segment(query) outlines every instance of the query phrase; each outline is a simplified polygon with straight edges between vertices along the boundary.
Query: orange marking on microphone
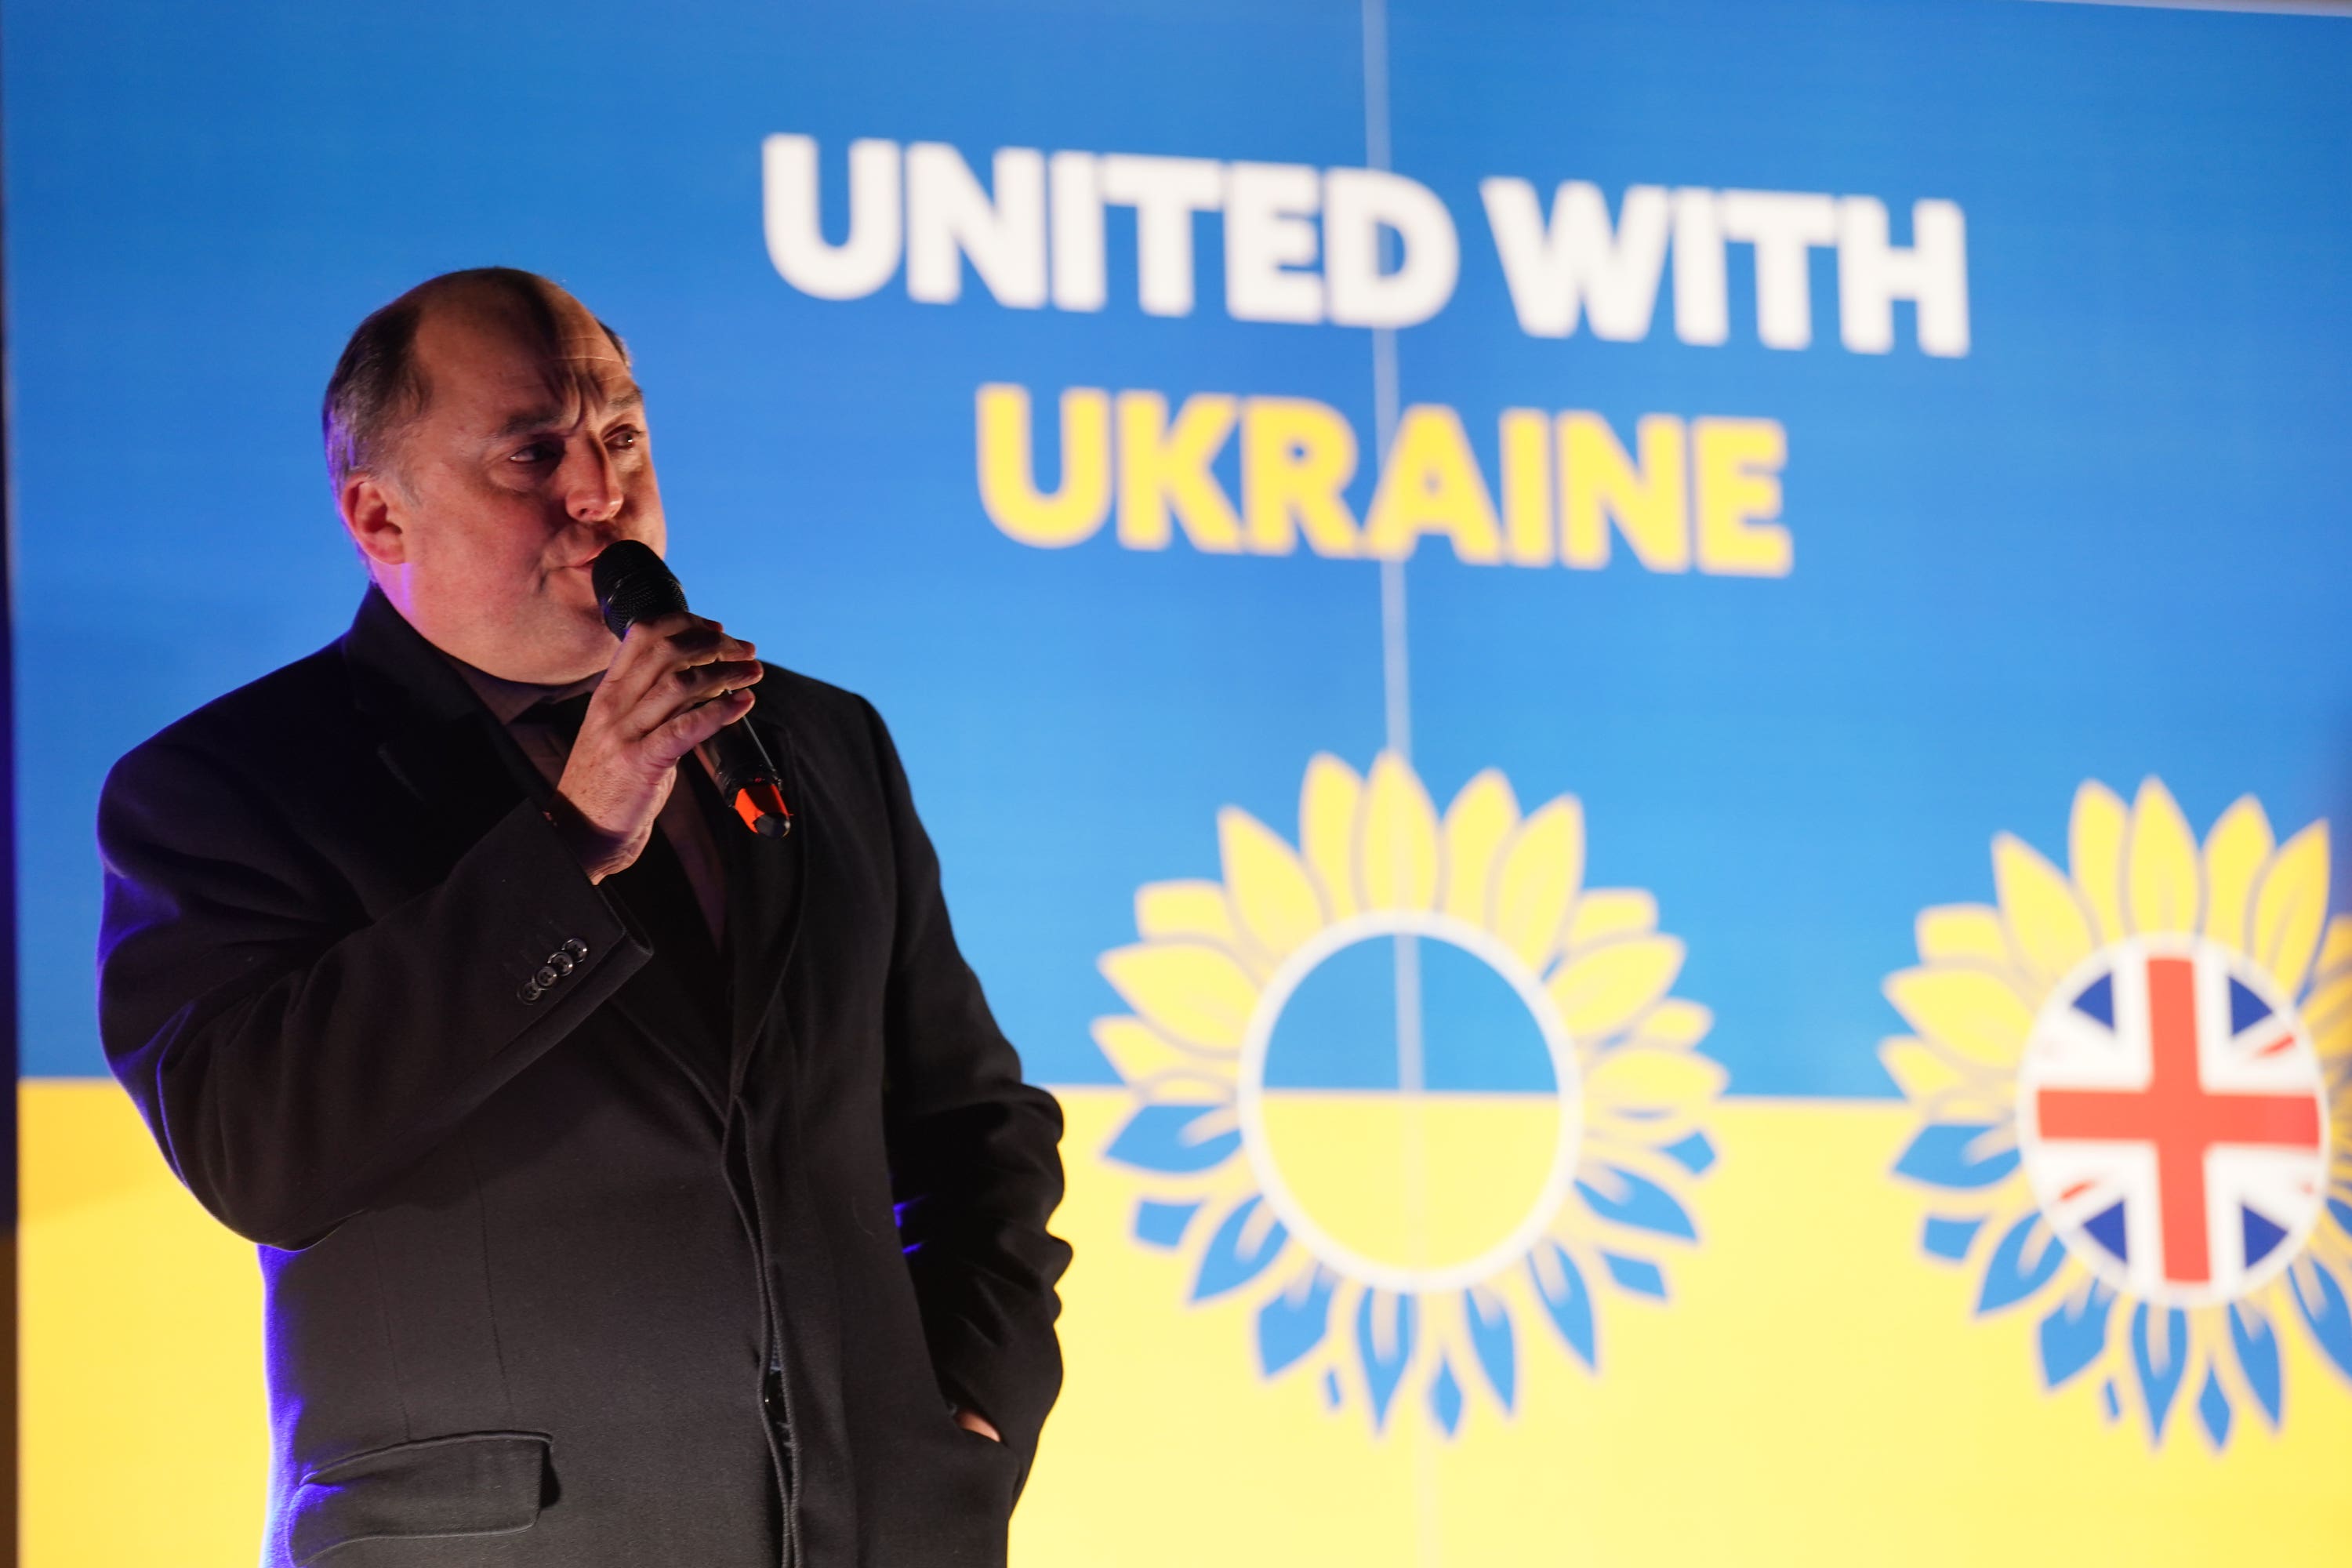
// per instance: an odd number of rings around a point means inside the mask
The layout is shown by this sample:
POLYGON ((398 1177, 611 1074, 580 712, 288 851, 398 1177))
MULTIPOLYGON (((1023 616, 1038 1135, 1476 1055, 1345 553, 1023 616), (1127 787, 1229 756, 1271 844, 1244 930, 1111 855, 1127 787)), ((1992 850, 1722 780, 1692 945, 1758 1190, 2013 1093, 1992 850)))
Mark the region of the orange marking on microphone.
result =
POLYGON ((792 815, 776 783, 765 780, 752 780, 738 789, 732 804, 739 816, 754 831, 767 837, 782 837, 791 832, 792 815))

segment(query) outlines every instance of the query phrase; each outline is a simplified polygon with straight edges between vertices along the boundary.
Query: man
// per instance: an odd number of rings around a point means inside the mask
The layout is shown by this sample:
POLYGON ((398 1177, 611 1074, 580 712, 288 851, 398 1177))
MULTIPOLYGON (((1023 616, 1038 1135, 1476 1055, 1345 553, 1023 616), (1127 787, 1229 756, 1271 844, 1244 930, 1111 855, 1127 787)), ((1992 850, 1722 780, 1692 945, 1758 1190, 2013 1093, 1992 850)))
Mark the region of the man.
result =
POLYGON ((644 407, 621 340, 551 282, 485 268, 431 279, 369 318, 347 346, 326 395, 327 451, 342 519, 373 582, 346 637, 172 725, 120 763, 102 794, 101 1029, 110 1061, 179 1176, 216 1217, 261 1245, 273 1441, 267 1567, 514 1564, 591 1568, 917 1568, 1003 1562, 1007 1519, 1060 1382, 1054 1288, 1069 1253, 1045 1227, 1061 1192, 1058 1107, 1028 1085, 952 941, 934 858, 883 723, 861 699, 769 666, 715 622, 682 614, 636 624, 617 644, 600 620, 588 566, 614 540, 666 544, 644 407), (782 768, 794 830, 761 838, 722 810, 696 749, 728 723, 752 725, 782 768))

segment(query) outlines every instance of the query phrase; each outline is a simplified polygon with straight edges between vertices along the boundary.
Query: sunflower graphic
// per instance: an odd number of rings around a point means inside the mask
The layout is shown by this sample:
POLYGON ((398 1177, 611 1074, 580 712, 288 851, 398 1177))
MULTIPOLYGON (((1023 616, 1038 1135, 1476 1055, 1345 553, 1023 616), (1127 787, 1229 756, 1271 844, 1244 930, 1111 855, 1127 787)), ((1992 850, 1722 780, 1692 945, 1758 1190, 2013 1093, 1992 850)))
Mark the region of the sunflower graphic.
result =
POLYGON ((1476 1398, 1513 1412, 1523 1342, 1543 1333, 1597 1369, 1600 1290, 1664 1300, 1667 1253, 1697 1238, 1685 1192, 1716 1160, 1699 1119, 1724 1085, 1724 1069, 1696 1049, 1712 1024, 1706 1007, 1669 995, 1685 957, 1644 890, 1585 888, 1582 807, 1565 795, 1524 816, 1500 772, 1478 773, 1441 815, 1409 763, 1383 752, 1366 775, 1323 753, 1306 771, 1296 847, 1244 810, 1218 816, 1223 879, 1152 882, 1135 900, 1140 942, 1103 954, 1100 970, 1133 1013, 1097 1020, 1093 1035, 1138 1101, 1104 1155, 1140 1178, 1132 1234, 1186 1260, 1192 1302, 1247 1303, 1262 1375, 1316 1379, 1328 1408, 1361 1408, 1378 1430, 1407 1402, 1451 1437, 1476 1398))
POLYGON ((2150 777, 2130 805, 2095 781, 2075 794, 2065 871, 2008 833, 1991 845, 1998 904, 1931 907, 1916 921, 1920 964, 1890 976, 1885 994, 1917 1033, 1885 1042, 1880 1058, 1925 1121, 1895 1169, 1933 1194, 1923 1249, 1978 1276, 1976 1313, 2036 1312, 2040 1377, 2045 1388, 2094 1386, 2110 1421, 2130 1410, 2158 1447, 2176 1412, 2188 1407, 2216 1450, 2249 1409, 2275 1429, 2284 1416, 2280 1335, 2297 1322, 2341 1373, 2352 1377, 2352 1128, 2344 1112, 2352 1065, 2352 919, 2328 919, 2329 847, 2326 823, 2315 821, 2281 844, 2255 798, 2240 798, 2200 842, 2164 784, 2150 777))

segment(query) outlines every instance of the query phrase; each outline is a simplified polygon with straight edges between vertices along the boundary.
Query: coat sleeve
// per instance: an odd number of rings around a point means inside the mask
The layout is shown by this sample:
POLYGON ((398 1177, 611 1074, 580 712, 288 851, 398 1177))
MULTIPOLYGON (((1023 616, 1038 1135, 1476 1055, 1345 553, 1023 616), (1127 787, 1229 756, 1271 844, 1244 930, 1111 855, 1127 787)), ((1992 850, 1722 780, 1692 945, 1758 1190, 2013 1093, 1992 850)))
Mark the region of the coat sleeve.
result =
POLYGON ((137 1103, 171 1167, 209 1212, 247 1238, 289 1249, 313 1244, 362 1208, 516 1073, 567 1034, 649 955, 528 802, 490 826, 436 884, 370 919, 330 864, 264 789, 197 747, 158 739, 118 763, 100 796, 99 832, 105 882, 100 958, 100 1029, 111 1068, 137 1103), (526 993, 559 952, 572 967, 534 1000, 526 993))
POLYGON ((957 950, 942 893, 936 854, 914 811, 902 765, 877 714, 866 709, 884 777, 897 876, 897 920, 886 1013, 887 1132, 901 1236, 932 1357, 947 1396, 987 1418, 1028 1464, 1062 1381, 1055 1285, 1069 1264, 1071 1249, 1045 1229, 1065 1187, 1057 1148, 1064 1121, 1052 1095, 1023 1081, 1018 1055, 995 1025, 976 978, 957 950))

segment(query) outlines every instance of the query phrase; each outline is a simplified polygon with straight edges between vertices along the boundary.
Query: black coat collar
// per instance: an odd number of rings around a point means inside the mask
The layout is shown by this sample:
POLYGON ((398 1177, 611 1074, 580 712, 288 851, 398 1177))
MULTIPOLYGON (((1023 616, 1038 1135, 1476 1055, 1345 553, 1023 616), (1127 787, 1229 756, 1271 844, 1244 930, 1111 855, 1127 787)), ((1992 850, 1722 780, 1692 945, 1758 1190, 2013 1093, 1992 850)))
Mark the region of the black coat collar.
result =
POLYGON ((376 586, 370 585, 342 644, 355 702, 383 739, 378 754, 390 770, 463 845, 470 843, 520 801, 530 798, 543 805, 552 791, 445 656, 416 631, 376 586))

